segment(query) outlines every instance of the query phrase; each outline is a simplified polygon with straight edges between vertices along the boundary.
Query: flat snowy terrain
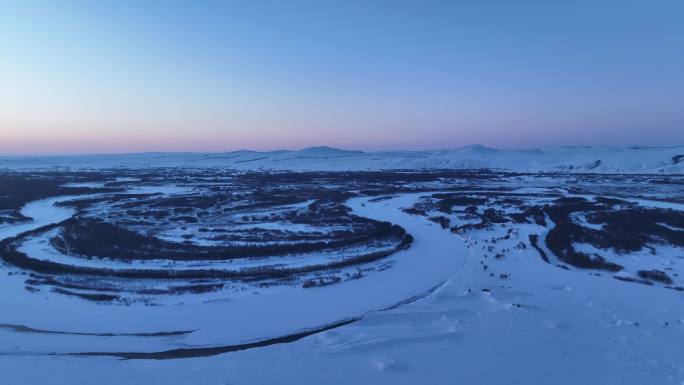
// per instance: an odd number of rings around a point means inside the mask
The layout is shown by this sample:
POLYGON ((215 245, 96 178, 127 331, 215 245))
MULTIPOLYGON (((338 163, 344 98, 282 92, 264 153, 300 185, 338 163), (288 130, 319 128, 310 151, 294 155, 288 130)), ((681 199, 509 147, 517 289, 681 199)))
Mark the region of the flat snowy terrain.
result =
POLYGON ((87 168, 134 167, 187 167, 191 168, 220 167, 241 170, 336 170, 340 171, 396 169, 470 169, 489 168, 514 171, 621 173, 660 173, 679 174, 684 173, 684 147, 606 147, 576 146, 515 150, 500 150, 477 145, 473 145, 452 150, 369 152, 341 150, 327 147, 312 147, 297 151, 281 151, 261 152, 244 150, 224 153, 154 153, 107 155, 30 157, 0 157, 0 168, 21 169, 52 167, 87 168))

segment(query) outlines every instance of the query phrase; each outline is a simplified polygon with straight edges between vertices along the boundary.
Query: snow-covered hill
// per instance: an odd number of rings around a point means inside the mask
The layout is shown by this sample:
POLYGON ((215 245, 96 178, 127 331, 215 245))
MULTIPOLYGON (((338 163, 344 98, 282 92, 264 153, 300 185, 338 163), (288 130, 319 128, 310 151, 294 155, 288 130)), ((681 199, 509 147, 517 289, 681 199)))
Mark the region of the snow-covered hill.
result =
POLYGON ((151 153, 71 156, 10 156, 0 157, 0 168, 17 169, 27 169, 53 167, 63 167, 79 169, 88 168, 132 167, 187 167, 194 168, 217 167, 244 170, 292 170, 296 171, 315 170, 335 171, 346 170, 417 169, 470 169, 487 168, 517 171, 595 172, 600 173, 653 173, 676 174, 684 173, 684 146, 674 147, 615 147, 571 146, 535 149, 510 150, 489 148, 481 145, 473 145, 455 149, 422 151, 392 151, 370 152, 344 150, 327 147, 312 147, 294 151, 283 150, 266 152, 244 150, 221 153, 151 153))

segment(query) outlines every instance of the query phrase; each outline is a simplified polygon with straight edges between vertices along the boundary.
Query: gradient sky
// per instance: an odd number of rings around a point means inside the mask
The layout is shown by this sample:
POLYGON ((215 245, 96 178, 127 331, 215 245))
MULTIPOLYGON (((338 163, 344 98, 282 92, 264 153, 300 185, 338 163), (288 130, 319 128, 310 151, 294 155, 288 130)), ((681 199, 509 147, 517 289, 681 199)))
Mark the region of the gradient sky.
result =
POLYGON ((246 148, 262 150, 323 145, 359 149, 418 149, 455 147, 475 143, 507 148, 576 144, 627 145, 684 145, 684 0, 499 1, 365 0, 200 1, 116 1, 0 0, 0 154, 93 153, 155 151, 222 151, 246 148))

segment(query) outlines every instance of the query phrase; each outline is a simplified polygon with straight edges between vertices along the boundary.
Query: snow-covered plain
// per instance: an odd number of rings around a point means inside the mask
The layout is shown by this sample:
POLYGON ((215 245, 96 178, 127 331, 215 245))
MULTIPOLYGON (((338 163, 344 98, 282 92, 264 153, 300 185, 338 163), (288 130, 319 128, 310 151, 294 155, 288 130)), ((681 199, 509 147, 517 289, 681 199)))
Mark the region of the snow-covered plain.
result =
MULTIPOLYGON (((434 193, 453 192, 460 197, 475 198, 502 191, 526 204, 548 204, 560 196, 593 200, 596 196, 585 192, 628 193, 641 182, 642 192, 659 193, 662 199, 656 200, 636 193, 631 201, 640 206, 684 211, 677 184, 650 188, 641 181, 581 180, 567 183, 572 177, 506 176, 484 186, 426 182, 422 191, 387 196, 357 196, 345 202, 355 215, 401 225, 414 239, 410 248, 392 254, 383 261, 391 266, 361 278, 309 290, 285 285, 226 296, 206 293, 204 301, 179 302, 162 306, 110 305, 51 293, 34 293, 23 288, 26 276, 7 266, 0 277, 0 377, 9 384, 680 384, 684 382, 684 349, 679 346, 684 333, 684 292, 659 283, 648 285, 614 279, 613 273, 557 266, 562 265, 542 243, 538 246, 550 256, 550 264, 543 261, 538 251, 527 245, 531 234, 540 234, 540 240, 554 224, 504 223, 453 233, 428 218, 443 214, 453 226, 476 224, 465 206, 447 212, 428 211, 425 216, 404 211, 420 202, 437 200, 425 186, 448 186, 434 193), (122 360, 116 354, 121 352, 163 352, 172 349, 199 349, 250 343, 348 321, 353 322, 297 340, 206 357, 160 360, 122 360), (70 356, 71 353, 113 353, 113 356, 70 356), (582 189, 572 193, 565 188, 582 189)), ((684 249, 669 244, 626 255, 577 243, 576 250, 603 255, 626 268, 614 276, 635 278, 637 269, 666 269, 677 286, 684 277, 684 249)), ((34 219, 0 228, 3 239, 74 215, 75 210, 54 206, 55 202, 79 196, 49 198, 27 204, 21 213, 34 219)), ((31 238, 22 250, 41 259, 53 258, 78 263, 66 255, 51 254, 45 238, 31 238)), ((134 187, 128 192, 178 194, 188 189, 173 186, 134 187)), ((473 212, 482 216, 484 207, 510 214, 516 211, 511 204, 493 198, 473 212)), ((603 226, 588 222, 586 214, 572 214, 573 221, 597 230, 603 226)), ((104 263, 89 259, 79 261, 82 265, 104 263)), ((662 226, 680 232, 677 224, 662 226)))
POLYGON ((472 169, 487 168, 516 171, 545 172, 637 173, 654 173, 677 174, 684 173, 684 147, 619 147, 573 146, 511 150, 493 149, 478 144, 455 149, 420 151, 391 151, 369 152, 344 150, 327 147, 313 147, 295 151, 284 150, 265 152, 245 150, 222 153, 153 153, 71 156, 10 156, 0 157, 0 169, 32 169, 50 167, 80 169, 98 169, 116 167, 143 167, 228 168, 238 170, 291 170, 295 171, 316 170, 333 171, 399 169, 472 169))

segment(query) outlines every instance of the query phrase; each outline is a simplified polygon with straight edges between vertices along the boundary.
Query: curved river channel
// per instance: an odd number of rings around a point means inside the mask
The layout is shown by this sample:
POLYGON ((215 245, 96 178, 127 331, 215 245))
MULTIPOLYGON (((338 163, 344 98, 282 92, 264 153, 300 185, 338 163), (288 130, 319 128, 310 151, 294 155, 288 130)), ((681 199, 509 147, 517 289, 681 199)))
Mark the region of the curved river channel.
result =
MULTIPOLYGON (((414 241, 410 248, 391 255, 392 268, 335 285, 305 289, 290 286, 273 288, 256 294, 239 295, 225 300, 165 306, 123 305, 98 303, 65 296, 47 296, 26 291, 24 281, 27 277, 15 268, 4 264, 0 269, 0 352, 12 354, 110 354, 117 352, 149 353, 203 348, 205 352, 228 346, 260 345, 258 341, 272 340, 285 342, 308 335, 310 330, 323 330, 358 319, 367 313, 392 307, 424 294, 453 276, 465 262, 471 252, 461 240, 428 220, 402 212, 401 208, 409 206, 424 193, 399 195, 390 199, 370 201, 368 197, 351 199, 346 204, 358 215, 399 225, 414 237, 414 241)), ((23 215, 33 218, 32 222, 0 227, 0 239, 15 236, 23 232, 65 220, 76 214, 74 209, 54 206, 58 202, 76 199, 84 196, 62 196, 31 202, 21 210, 23 215)), ((174 186, 129 190, 138 194, 142 192, 171 194, 184 190, 174 186)))

